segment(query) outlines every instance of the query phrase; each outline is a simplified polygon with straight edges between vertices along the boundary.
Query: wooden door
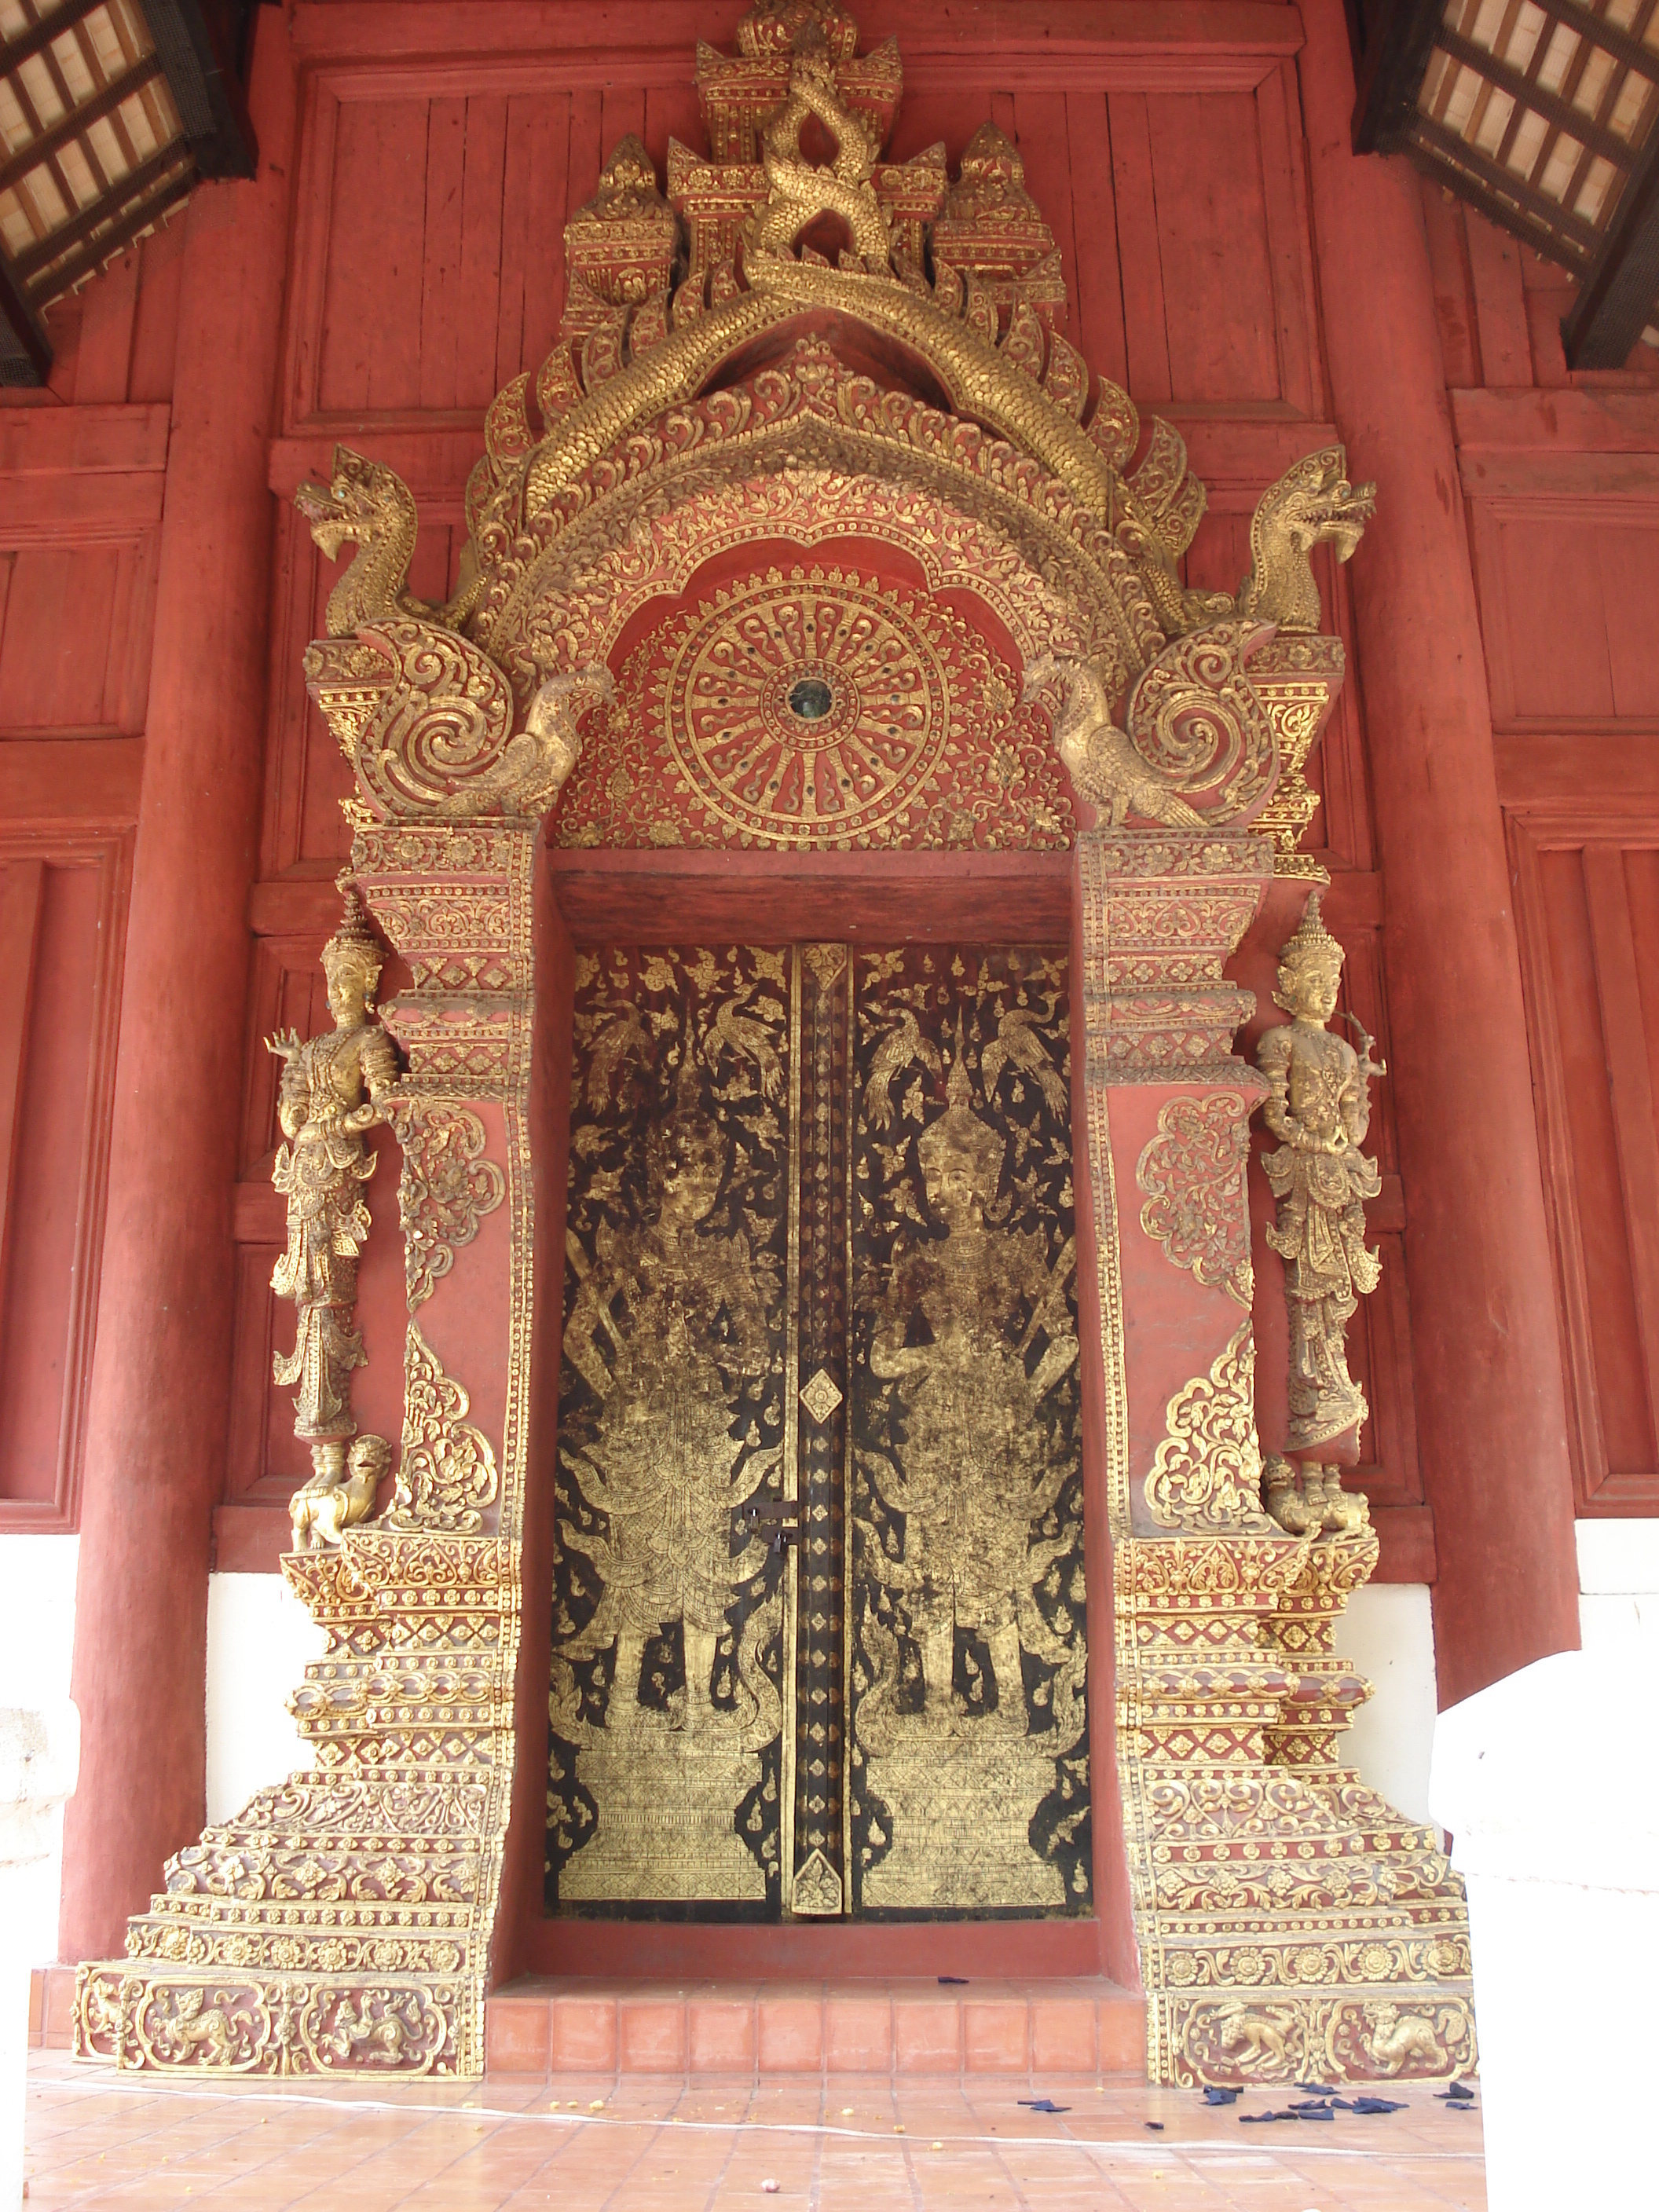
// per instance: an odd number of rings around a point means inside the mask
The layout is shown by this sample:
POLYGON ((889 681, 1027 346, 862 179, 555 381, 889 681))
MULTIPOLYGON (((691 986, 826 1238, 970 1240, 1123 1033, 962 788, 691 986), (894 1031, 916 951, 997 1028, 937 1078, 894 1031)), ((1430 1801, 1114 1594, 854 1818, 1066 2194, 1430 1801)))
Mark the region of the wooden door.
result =
POLYGON ((884 951, 809 945, 612 951, 581 957, 575 1003, 549 1797, 548 1906, 574 1914, 740 1919, 1079 1911, 1090 1906, 1084 1613, 1066 966, 1059 954, 918 945, 884 951))

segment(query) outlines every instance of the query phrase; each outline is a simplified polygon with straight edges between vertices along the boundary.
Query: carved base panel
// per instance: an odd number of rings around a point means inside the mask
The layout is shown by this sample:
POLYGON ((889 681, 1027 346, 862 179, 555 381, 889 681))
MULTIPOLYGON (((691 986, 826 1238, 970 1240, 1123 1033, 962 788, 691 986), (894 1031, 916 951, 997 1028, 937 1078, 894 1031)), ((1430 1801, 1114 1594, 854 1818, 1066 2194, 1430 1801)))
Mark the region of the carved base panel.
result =
POLYGON ((472 1983, 471 1976, 376 1977, 360 1969, 339 1978, 295 1972, 246 1974, 232 1969, 182 1968, 132 1961, 83 1969, 76 1988, 76 2054, 127 2067, 165 2068, 185 2072, 301 2075, 381 2071, 406 2076, 460 2072, 458 2057, 469 2033, 472 1983))
POLYGON ((1188 1536, 1121 1543, 1115 1553, 1120 1762, 1148 2010, 1149 2072, 1153 2079, 1187 2083, 1442 2078, 1473 2069, 1474 2050, 1467 1915, 1462 1887, 1428 1829, 1405 1820, 1335 1760, 1337 1740, 1370 1686, 1329 1648, 1341 1605, 1375 1565, 1376 1537, 1364 1529, 1333 1536, 1188 1536))
POLYGON ((283 1571, 331 1639, 291 1703, 302 1733, 318 1744, 317 1766, 255 1795, 234 1822, 213 1826, 167 1864, 166 1891, 129 1924, 127 1959, 83 1964, 77 1978, 73 2043, 77 2055, 122 2065, 222 2072, 477 2075, 483 2066, 483 1992, 512 1778, 512 1677, 519 1608, 518 1546, 492 1538, 392 1531, 382 1526, 347 1530, 340 1549, 289 1555, 283 1571))

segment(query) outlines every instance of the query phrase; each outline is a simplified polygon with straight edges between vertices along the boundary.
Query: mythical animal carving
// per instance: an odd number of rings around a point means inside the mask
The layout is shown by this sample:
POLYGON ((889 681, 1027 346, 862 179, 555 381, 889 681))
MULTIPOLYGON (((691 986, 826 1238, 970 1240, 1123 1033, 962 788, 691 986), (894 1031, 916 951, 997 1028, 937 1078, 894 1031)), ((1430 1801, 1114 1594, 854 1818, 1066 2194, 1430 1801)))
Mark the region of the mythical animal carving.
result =
POLYGON ((360 2007, 349 1995, 342 2001, 330 2033, 321 2039, 322 2047, 343 2064, 359 2063, 397 2065, 402 2059, 409 2038, 404 2022, 394 2012, 386 2011, 378 2020, 371 2015, 369 1997, 366 1995, 360 2007))
POLYGON ((612 680, 607 668, 597 666, 546 678, 532 698, 524 730, 509 738, 499 759, 435 806, 434 812, 453 816, 477 814, 499 801, 505 815, 521 818, 539 814, 550 806, 580 757, 582 738, 577 722, 594 703, 612 695, 612 680))
POLYGON ((301 485, 295 495, 295 504, 309 522, 313 540, 327 559, 337 561, 345 541, 358 545, 356 556, 331 592, 325 623, 329 637, 352 637, 367 623, 390 617, 410 617, 449 628, 459 627, 477 596, 481 580, 470 543, 463 554, 459 591, 443 605, 425 602, 408 592, 404 583, 416 540, 417 516, 414 497, 393 470, 339 444, 334 451, 332 479, 326 487, 310 481, 301 485))
POLYGON ((378 1434, 366 1433, 354 1437, 342 1462, 331 1457, 291 1498, 289 1508, 295 1551, 337 1547, 344 1529, 366 1519, 373 1507, 379 1485, 391 1465, 389 1442, 378 1434))
POLYGON ((1098 662, 1043 653, 1026 665, 1024 695, 1028 702, 1042 685, 1057 678, 1064 684, 1064 701, 1054 726, 1055 744, 1079 796, 1103 810, 1113 829, 1122 829, 1133 812, 1170 828, 1194 830, 1203 828, 1202 817, 1180 793, 1175 776, 1152 768, 1136 750, 1128 734, 1115 725, 1098 662))
POLYGON ((1384 2075, 1397 2075, 1410 2060, 1418 2059, 1428 2069, 1437 2073, 1445 2068, 1448 2055, 1431 2020, 1419 2013, 1402 2013, 1395 2003, 1378 2003, 1372 2011, 1373 2027, 1365 2045, 1370 2057, 1384 2075))
POLYGON ((1301 1468, 1276 1454, 1265 1460, 1262 1476, 1262 1502, 1270 1516, 1291 1535, 1311 1533, 1353 1534, 1369 1524, 1369 1504, 1364 1493, 1351 1493, 1343 1489, 1339 1468, 1313 1463, 1301 1468))
POLYGON ((204 2007, 207 1991, 198 1985, 179 1990, 174 2002, 172 2018, 164 2023, 170 2040, 181 2057, 199 2055, 199 2063, 210 2068, 230 2068, 237 2056, 237 2039, 223 2011, 216 2007, 204 2007))
POLYGON ((1310 564, 1313 547, 1322 541, 1333 542, 1339 562, 1350 559, 1375 511, 1376 484, 1351 485, 1346 478, 1346 450, 1339 445, 1305 456, 1264 494, 1254 514, 1250 535, 1252 568, 1237 596, 1237 612, 1275 623, 1282 632, 1316 633, 1322 619, 1319 591, 1310 564))
POLYGON ((1295 2014, 1283 2006, 1255 2007, 1239 2004, 1224 2007, 1217 2015, 1217 2048, 1223 2056, 1235 2059, 1241 2071, 1257 2069, 1283 2076, 1294 2069, 1287 2039, 1295 2025, 1295 2014))
POLYGON ((885 271, 891 248, 890 234, 871 179, 879 149, 859 119, 841 101, 822 28, 813 21, 801 32, 791 70, 789 98, 767 122, 760 141, 769 197, 745 228, 745 245, 757 254, 787 254, 806 227, 819 215, 830 214, 846 222, 854 250, 873 270, 885 271), (835 155, 827 167, 811 163, 800 151, 801 131, 811 116, 816 116, 836 142, 835 155))

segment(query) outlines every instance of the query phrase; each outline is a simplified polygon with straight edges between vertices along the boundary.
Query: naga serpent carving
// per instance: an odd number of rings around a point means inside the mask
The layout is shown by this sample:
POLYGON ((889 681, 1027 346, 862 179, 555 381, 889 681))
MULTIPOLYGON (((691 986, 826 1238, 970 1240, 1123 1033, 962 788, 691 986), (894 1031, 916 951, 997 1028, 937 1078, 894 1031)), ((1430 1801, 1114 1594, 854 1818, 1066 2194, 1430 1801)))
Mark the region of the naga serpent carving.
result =
POLYGON ((465 619, 478 593, 480 580, 470 544, 463 554, 459 591, 447 605, 430 605, 406 591, 407 571, 416 544, 417 514, 414 497, 394 471, 342 445, 335 447, 332 478, 326 487, 310 481, 299 486, 295 501, 310 525, 313 539, 327 559, 337 561, 343 543, 352 541, 360 550, 330 594, 326 612, 326 634, 331 637, 354 637, 365 624, 398 616, 455 629, 465 619))
POLYGON ((813 24, 792 63, 789 98, 768 120, 761 137, 761 151, 769 187, 768 201, 753 216, 744 234, 747 245, 756 254, 787 254, 809 223, 822 213, 836 216, 846 223, 856 253, 878 270, 885 270, 891 248, 890 235, 871 180, 878 149, 861 123, 841 102, 822 31, 813 24), (800 151, 800 134, 810 115, 817 117, 836 142, 836 154, 828 167, 811 163, 800 151))
POLYGON ((1275 623, 1281 632, 1316 633, 1322 619, 1319 590, 1310 564, 1313 547, 1322 540, 1333 542, 1339 562, 1349 560, 1375 511, 1376 483, 1352 485, 1347 481, 1346 450, 1338 445, 1305 456, 1267 491, 1255 511, 1250 531, 1251 572, 1239 590, 1237 612, 1275 623))

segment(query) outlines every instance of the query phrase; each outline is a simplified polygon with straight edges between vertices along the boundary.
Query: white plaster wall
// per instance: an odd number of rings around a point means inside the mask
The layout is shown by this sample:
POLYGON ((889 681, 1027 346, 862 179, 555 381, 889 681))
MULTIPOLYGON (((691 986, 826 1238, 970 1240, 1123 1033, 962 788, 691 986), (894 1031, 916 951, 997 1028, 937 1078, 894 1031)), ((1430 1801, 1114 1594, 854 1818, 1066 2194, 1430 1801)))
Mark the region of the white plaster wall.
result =
MULTIPOLYGON (((72 1534, 0 1534, 0 1703, 26 1706, 69 1698, 79 1538, 72 1534)), ((32 1966, 56 1961, 62 1862, 60 1817, 50 1859, 22 1877, 26 1887, 21 1915, 32 1966)))
POLYGON ((1659 1656, 1659 1520, 1618 1519, 1578 1519, 1576 1528, 1580 1593, 1579 1607, 1582 1644, 1587 1651, 1603 1651, 1639 1642, 1648 1654, 1659 1656))
POLYGON ((232 1819, 255 1791, 313 1763, 311 1747, 301 1738, 285 1702, 301 1681, 307 1663, 323 1656, 328 1640, 279 1574, 214 1573, 210 1578, 206 1696, 207 1725, 206 1807, 210 1823, 232 1819))
POLYGON ((1364 1781, 1413 1820, 1429 1822, 1428 1781, 1437 1706, 1434 1646, 1430 1588, 1421 1584, 1372 1583, 1355 1593, 1339 1626, 1334 1648, 1374 1685, 1374 1697, 1358 1711, 1343 1753, 1364 1781))

